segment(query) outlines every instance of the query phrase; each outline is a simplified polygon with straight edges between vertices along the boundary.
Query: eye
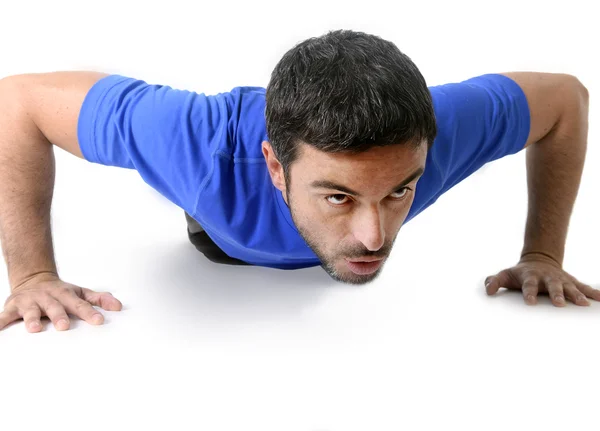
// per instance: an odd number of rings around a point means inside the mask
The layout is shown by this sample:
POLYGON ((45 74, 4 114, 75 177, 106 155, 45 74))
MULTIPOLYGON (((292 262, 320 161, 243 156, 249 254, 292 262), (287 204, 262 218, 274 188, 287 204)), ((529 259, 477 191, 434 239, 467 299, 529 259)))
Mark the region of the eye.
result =
POLYGON ((330 195, 325 198, 328 202, 333 204, 335 206, 342 206, 345 202, 333 202, 329 199, 332 198, 342 198, 339 200, 343 200, 343 199, 348 197, 347 195, 341 194, 337 194, 333 195, 330 195))
MULTIPOLYGON (((334 206, 343 206, 348 200, 343 200, 349 197, 343 194, 335 194, 324 197, 328 202, 334 206)), ((394 201, 400 201, 404 199, 408 194, 408 192, 412 190, 410 187, 403 187, 390 195, 394 201), (401 195, 399 196, 393 196, 395 195, 401 195)))
POLYGON ((403 199, 408 193, 411 189, 408 187, 403 187, 392 194, 392 195, 397 194, 401 191, 407 192, 403 194, 402 193, 400 197, 396 197, 393 199, 399 200, 403 199))

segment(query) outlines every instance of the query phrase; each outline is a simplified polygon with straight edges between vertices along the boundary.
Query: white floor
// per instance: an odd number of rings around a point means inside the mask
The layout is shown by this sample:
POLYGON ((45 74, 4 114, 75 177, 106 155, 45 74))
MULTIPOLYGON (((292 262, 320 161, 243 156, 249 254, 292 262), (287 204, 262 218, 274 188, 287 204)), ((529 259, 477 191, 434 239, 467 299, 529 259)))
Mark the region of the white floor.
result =
MULTIPOLYGON (((519 292, 502 291, 494 297, 485 296, 484 278, 516 263, 521 249, 527 205, 524 152, 490 164, 453 189, 404 227, 382 276, 369 286, 353 287, 337 284, 320 268, 292 271, 216 265, 205 259, 187 239, 184 213, 147 186, 135 171, 92 165, 56 148, 57 175, 53 212, 53 227, 59 271, 63 280, 96 290, 110 291, 125 304, 121 312, 105 312, 106 323, 96 328, 74 318, 69 331, 57 332, 46 319, 43 333, 28 334, 22 321, 0 332, 0 425, 18 425, 19 429, 108 430, 159 429, 327 431, 368 430, 437 430, 455 428, 471 430, 598 429, 597 405, 600 305, 555 307, 544 296, 534 308, 525 305, 519 292)), ((573 275, 600 289, 598 203, 596 187, 599 183, 598 110, 592 105, 588 159, 571 224, 564 267, 573 275)), ((561 63, 525 62, 527 47, 516 47, 522 67, 489 57, 483 67, 491 71, 526 69, 558 70, 561 63)), ((578 65, 595 102, 600 82, 585 66, 587 57, 578 65)), ((322 18, 318 30, 345 26, 343 18, 322 18)), ((5 269, 2 265, 0 290, 6 297, 9 292, 5 269)), ((397 29, 395 40, 402 50, 404 32, 397 29)), ((431 46, 424 46, 414 56, 426 57, 431 46)), ((291 40, 304 38, 305 33, 293 29, 291 40)), ((385 29, 391 29, 392 18, 381 17, 385 29)), ((164 76, 173 77, 178 73, 163 66, 164 76)), ((250 84, 241 70, 239 85, 250 84)), ((351 27, 361 27, 357 11, 351 27)), ((464 43, 457 55, 467 55, 464 43)), ((448 75, 461 75, 453 68, 448 75)))

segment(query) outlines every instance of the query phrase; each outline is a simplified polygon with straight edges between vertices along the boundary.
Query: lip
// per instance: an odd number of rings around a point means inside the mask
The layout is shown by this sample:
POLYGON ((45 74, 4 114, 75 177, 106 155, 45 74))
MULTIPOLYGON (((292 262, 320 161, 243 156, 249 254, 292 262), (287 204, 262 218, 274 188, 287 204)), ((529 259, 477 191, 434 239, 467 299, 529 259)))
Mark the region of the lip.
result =
POLYGON ((351 261, 346 259, 346 263, 348 268, 354 273, 358 275, 366 275, 371 274, 377 271, 382 265, 383 259, 379 259, 367 261, 351 261))
POLYGON ((364 258, 362 259, 354 260, 346 259, 347 261, 357 263, 365 263, 377 261, 383 260, 383 258, 364 258))

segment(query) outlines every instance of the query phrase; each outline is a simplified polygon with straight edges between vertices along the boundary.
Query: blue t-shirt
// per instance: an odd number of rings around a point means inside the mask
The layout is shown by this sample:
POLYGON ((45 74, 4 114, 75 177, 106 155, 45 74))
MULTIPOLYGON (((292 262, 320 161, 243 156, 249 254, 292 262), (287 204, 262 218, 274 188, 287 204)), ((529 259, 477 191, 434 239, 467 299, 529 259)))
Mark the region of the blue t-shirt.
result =
MULTIPOLYGON (((262 141, 267 140, 265 117, 265 89, 261 87, 237 87, 228 92, 211 95, 149 84, 141 80, 118 75, 110 75, 97 82, 86 95, 78 119, 78 139, 84 158, 90 162, 136 170, 145 182, 196 219, 215 243, 228 255, 251 264, 284 269, 294 269, 320 265, 320 261, 297 231, 281 192, 272 183, 261 148, 262 141)), ((530 114, 526 98, 520 87, 510 78, 497 74, 487 74, 460 82, 430 87, 439 133, 426 159, 426 168, 416 187, 414 200, 405 223, 436 201, 445 192, 487 163, 521 151, 529 134, 530 114)))

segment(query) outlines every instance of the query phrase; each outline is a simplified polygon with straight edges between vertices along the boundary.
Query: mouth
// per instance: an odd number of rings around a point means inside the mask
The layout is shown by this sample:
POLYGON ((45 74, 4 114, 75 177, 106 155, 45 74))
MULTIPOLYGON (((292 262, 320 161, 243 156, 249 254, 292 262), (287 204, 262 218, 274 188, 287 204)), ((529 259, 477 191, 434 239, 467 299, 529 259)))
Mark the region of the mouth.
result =
POLYGON ((348 267, 352 272, 358 275, 366 275, 371 274, 378 270, 381 267, 383 260, 382 258, 364 258, 366 259, 355 260, 351 260, 345 259, 348 267))

